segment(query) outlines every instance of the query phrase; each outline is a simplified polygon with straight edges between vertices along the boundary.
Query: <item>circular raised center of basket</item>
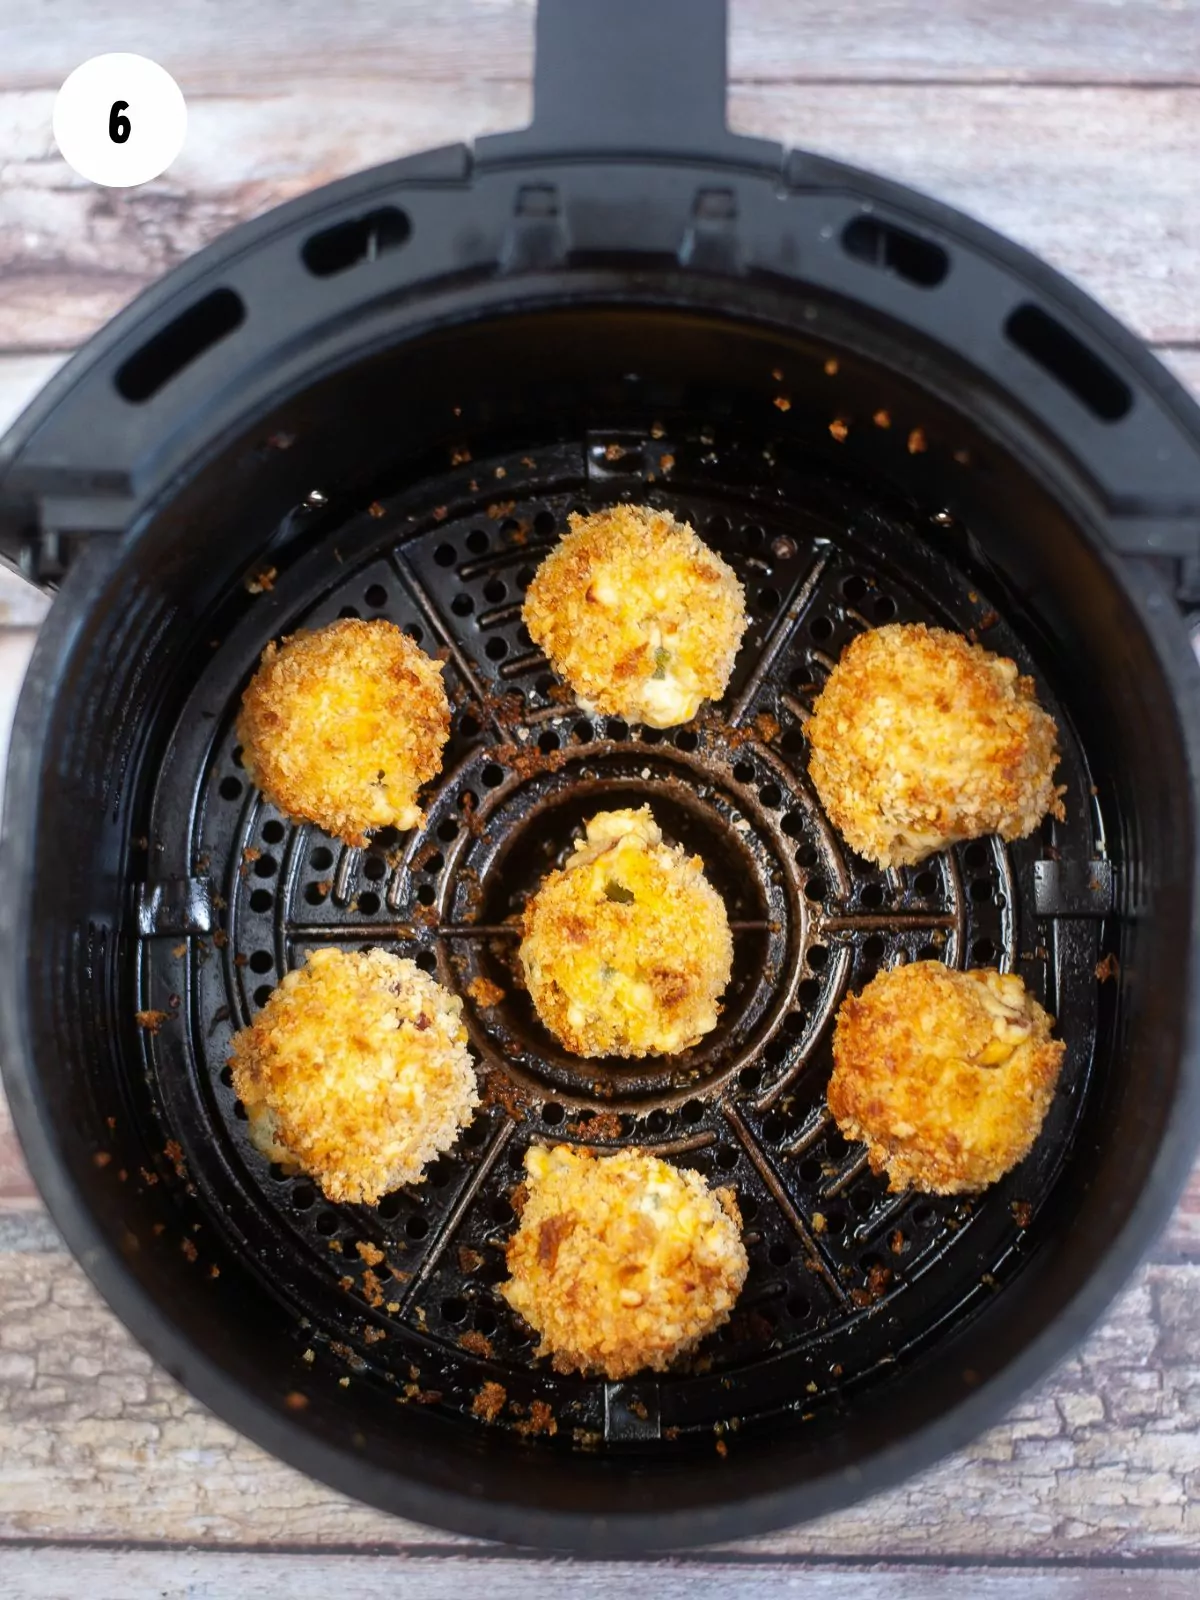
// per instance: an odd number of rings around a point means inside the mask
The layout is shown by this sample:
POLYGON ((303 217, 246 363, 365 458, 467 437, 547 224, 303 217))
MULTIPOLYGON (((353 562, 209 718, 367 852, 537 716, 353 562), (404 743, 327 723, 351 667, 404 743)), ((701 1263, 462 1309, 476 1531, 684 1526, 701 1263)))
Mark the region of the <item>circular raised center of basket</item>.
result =
POLYGON ((695 738, 696 751, 638 740, 580 744, 540 738, 515 747, 502 780, 479 801, 446 864, 440 907, 443 975, 464 998, 473 1042, 492 1072, 508 1079, 514 1092, 575 1107, 643 1112, 714 1091, 758 1053, 779 1027, 805 974, 811 924, 794 859, 795 845, 751 788, 735 780, 726 738, 709 730, 695 738), (691 1048, 671 1056, 586 1058, 568 1052, 539 1019, 524 982, 519 953, 522 911, 548 873, 568 859, 588 820, 599 812, 648 805, 666 840, 699 857, 709 881, 723 898, 733 937, 733 970, 717 1027, 691 1048))

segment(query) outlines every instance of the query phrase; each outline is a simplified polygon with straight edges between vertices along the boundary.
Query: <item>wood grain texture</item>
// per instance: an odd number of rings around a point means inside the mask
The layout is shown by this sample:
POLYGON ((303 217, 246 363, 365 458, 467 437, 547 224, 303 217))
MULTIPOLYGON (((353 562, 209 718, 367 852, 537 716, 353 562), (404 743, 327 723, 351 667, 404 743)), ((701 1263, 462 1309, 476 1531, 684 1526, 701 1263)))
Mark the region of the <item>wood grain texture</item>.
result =
MULTIPOLYGON (((734 126, 877 169, 959 206, 1034 249, 1084 286, 1146 337, 1163 343, 1200 341, 1200 212, 1195 189, 1200 163, 1200 87, 1179 89, 755 84, 734 87, 729 106, 734 126)), ((244 95, 217 94, 192 100, 187 147, 166 176, 135 191, 100 190, 76 178, 54 152, 50 134, 51 90, 0 93, 0 144, 8 158, 0 173, 0 348, 16 351, 71 348, 130 300, 137 291, 228 228, 310 188, 406 152, 524 122, 530 106, 526 84, 481 79, 448 96, 442 83, 337 77, 332 70, 318 77, 289 79, 244 95)))
MULTIPOLYGON (((532 57, 533 0, 461 0, 435 7, 426 0, 340 0, 334 31, 323 0, 291 0, 285 11, 228 0, 168 7, 151 0, 104 0, 84 8, 78 0, 43 0, 16 11, 6 25, 6 59, 0 65, 0 87, 56 87, 70 69, 94 53, 120 47, 159 59, 198 92, 330 70, 340 75, 376 75, 450 83, 528 77, 532 57)), ((1200 82, 1200 39, 1195 0, 1060 0, 1039 7, 1026 0, 955 0, 954 4, 920 7, 903 0, 864 0, 849 6, 802 6, 794 0, 731 0, 730 71, 733 81, 1001 79, 1072 82, 1200 82)))
POLYGON ((820 1564, 805 1562, 732 1564, 693 1558, 673 1561, 582 1563, 550 1558, 536 1562, 499 1556, 338 1555, 237 1552, 17 1548, 0 1552, 0 1596, 37 1596, 39 1600, 77 1600, 81 1593, 135 1600, 290 1600, 300 1595, 345 1589, 361 1600, 457 1600, 484 1584, 494 1600, 527 1600, 532 1591, 558 1596, 568 1589, 582 1600, 626 1600, 631 1593, 649 1593, 657 1600, 738 1600, 752 1590, 764 1600, 1055 1600, 1192 1600, 1196 1592, 1194 1576, 1167 1568, 1062 1570, 1044 1566, 1003 1571, 964 1567, 820 1564))
MULTIPOLYGON (((42 1214, 0 1215, 0 1540, 146 1541, 212 1545, 356 1546, 411 1549, 471 1544, 392 1519, 346 1500, 284 1467, 216 1421, 153 1364, 100 1302, 42 1214)), ((753 1556, 938 1559, 1115 1560, 1199 1557, 1200 1547, 1200 1265, 1151 1265, 1119 1300, 1107 1321, 1047 1385, 969 1448, 902 1486, 835 1516, 729 1549, 753 1556)))

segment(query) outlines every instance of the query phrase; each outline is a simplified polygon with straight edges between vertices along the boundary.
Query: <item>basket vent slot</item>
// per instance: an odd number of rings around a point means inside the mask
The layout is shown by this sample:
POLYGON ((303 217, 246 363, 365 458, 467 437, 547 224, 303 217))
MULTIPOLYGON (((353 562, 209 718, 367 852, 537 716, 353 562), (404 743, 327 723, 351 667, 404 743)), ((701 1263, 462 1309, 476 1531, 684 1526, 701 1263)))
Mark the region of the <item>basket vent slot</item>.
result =
POLYGON ((949 271, 950 259, 946 250, 937 243, 873 216, 860 215, 848 223, 842 234, 842 246, 847 254, 857 260, 889 272, 918 287, 932 288, 943 282, 949 271))
POLYGON ((195 303, 152 337, 124 362, 116 374, 115 383, 119 394, 130 402, 141 403, 150 399, 189 365, 241 325, 246 318, 246 307, 240 296, 230 288, 219 288, 195 303))
POLYGON ((1005 324, 1005 334, 1009 341, 1043 369, 1102 421, 1114 422, 1124 417, 1132 407, 1133 395, 1125 382, 1099 357, 1056 319, 1036 305, 1027 302, 1011 313, 1005 324))
POLYGON ((302 261, 311 275, 322 278, 338 275, 364 262, 372 261, 403 246, 411 236, 412 226, 407 213, 395 207, 384 207, 311 235, 302 247, 302 261))

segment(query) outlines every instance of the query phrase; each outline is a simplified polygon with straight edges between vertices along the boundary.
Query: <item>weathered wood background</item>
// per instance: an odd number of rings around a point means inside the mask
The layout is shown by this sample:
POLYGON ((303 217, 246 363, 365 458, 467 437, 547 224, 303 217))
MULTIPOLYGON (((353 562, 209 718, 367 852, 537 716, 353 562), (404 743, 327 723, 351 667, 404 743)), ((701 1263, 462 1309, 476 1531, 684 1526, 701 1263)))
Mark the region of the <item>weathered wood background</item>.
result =
MULTIPOLYGON (((583 1565, 518 1556, 383 1517, 316 1487, 234 1436, 157 1371, 97 1300, 42 1212, 0 1111, 0 1596, 289 1596, 301 1590, 450 1597, 484 1584, 501 1600, 533 1589, 607 1598, 647 1584, 662 1599, 798 1594, 835 1600, 1087 1600, 1200 1594, 1200 1176, 1147 1267, 1074 1360, 968 1451, 902 1488, 849 1512, 766 1539, 667 1563, 583 1565)), ((225 228, 307 188, 405 151, 523 122, 528 112, 533 0, 23 0, 7 0, 0 36, 0 426, 78 343, 151 280, 225 228), (102 191, 76 179, 55 153, 49 125, 54 93, 69 70, 92 54, 117 48, 149 54, 173 71, 190 103, 189 143, 168 175, 136 192, 102 191)), ((730 113, 734 126, 858 161, 941 195, 1040 251, 1153 342, 1184 380, 1200 391, 1200 0, 846 0, 733 0, 730 113)), ((0 718, 19 672, 36 610, 0 595, 0 718)))

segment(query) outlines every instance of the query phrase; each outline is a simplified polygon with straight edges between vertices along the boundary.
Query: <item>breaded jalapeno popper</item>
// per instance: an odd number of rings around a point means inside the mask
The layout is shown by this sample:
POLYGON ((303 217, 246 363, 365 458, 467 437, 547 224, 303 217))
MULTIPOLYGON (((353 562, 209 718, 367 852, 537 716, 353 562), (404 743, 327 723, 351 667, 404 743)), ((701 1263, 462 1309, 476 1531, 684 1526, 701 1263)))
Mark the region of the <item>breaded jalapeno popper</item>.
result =
POLYGON ((1066 1047, 1050 1036, 1053 1020, 1027 990, 1019 976, 988 970, 962 972, 924 960, 879 973, 857 996, 847 996, 838 1013, 833 1046, 834 1064, 827 1100, 843 1136, 866 1143, 872 1170, 887 1173, 891 1190, 916 1189, 945 1194, 977 1191, 998 1180, 1031 1150, 1050 1106, 1066 1047))
POLYGON ((536 1012, 546 1027, 574 1054, 636 1057, 674 1054, 694 1044, 717 1025, 721 997, 731 976, 733 945, 723 900, 705 877, 701 859, 666 843, 648 807, 601 813, 591 818, 564 867, 549 874, 525 908, 519 958, 536 1012))
POLYGON ((233 1037, 230 1060, 233 1086, 246 1111, 251 1139, 266 1158, 312 1176, 329 1200, 373 1204, 400 1185, 420 1182, 428 1163, 451 1146, 480 1099, 459 1000, 410 961, 376 948, 362 954, 324 947, 311 952, 304 967, 288 973, 250 1025, 233 1037))
POLYGON ((1015 663, 943 629, 897 623, 865 632, 848 645, 816 701, 805 730, 811 749, 809 773, 828 815, 855 851, 884 868, 912 864, 956 842, 991 834, 1010 840, 1028 836, 1047 814, 1060 818, 1064 813, 1053 775, 1059 759, 1056 724, 1037 702, 1032 679, 1021 676, 1015 663))
POLYGON ((743 590, 731 567, 700 540, 692 528, 666 513, 628 504, 588 515, 571 514, 570 531, 540 565, 528 589, 522 615, 531 637, 570 686, 583 709, 663 729, 692 720, 704 701, 718 699, 725 691, 746 624, 743 590))
POLYGON ((647 1152, 627 1150, 605 1157, 562 1146, 551 1150, 533 1146, 526 1155, 526 1199, 518 1228, 507 1248, 508 1279, 500 1293, 540 1336, 539 1355, 549 1355, 556 1370, 621 1379, 644 1369, 663 1370, 727 1320, 749 1270, 736 1201, 730 1189, 712 1190, 697 1172, 677 1168, 647 1152))
POLYGON ((289 816, 308 821, 352 845, 364 845, 370 832, 388 825, 407 830, 423 820, 416 791, 438 773, 450 726, 450 710, 438 662, 431 660, 400 628, 389 622, 344 619, 311 633, 297 633, 279 644, 269 644, 243 698, 237 729, 246 770, 265 796, 289 816))

